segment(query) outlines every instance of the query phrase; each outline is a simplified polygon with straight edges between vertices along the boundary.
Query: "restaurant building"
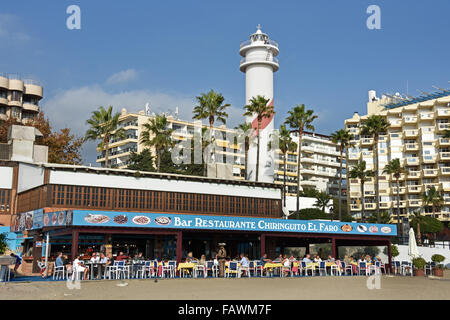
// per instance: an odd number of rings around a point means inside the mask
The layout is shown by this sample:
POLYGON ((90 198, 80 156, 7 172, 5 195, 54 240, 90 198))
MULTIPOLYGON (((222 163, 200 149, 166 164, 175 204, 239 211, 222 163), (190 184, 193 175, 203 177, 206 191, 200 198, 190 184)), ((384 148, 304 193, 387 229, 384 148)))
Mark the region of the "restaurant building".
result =
POLYGON ((281 190, 278 185, 272 184, 210 178, 139 172, 130 170, 109 169, 67 165, 9 162, 9 167, 12 171, 15 199, 11 199, 14 211, 11 222, 11 231, 24 234, 23 252, 24 262, 32 265, 29 271, 37 272, 37 262, 45 252, 44 248, 48 234, 50 257, 61 251, 71 258, 77 255, 100 251, 109 254, 116 254, 122 251, 130 256, 142 251, 148 259, 165 258, 181 261, 188 252, 199 258, 204 253, 208 260, 216 254, 218 242, 227 243, 227 252, 230 258, 237 257, 242 252, 248 254, 250 259, 258 259, 262 253, 267 252, 270 258, 284 252, 285 247, 305 247, 307 253, 310 244, 323 243, 331 244, 333 256, 337 256, 339 246, 389 246, 390 238, 396 235, 396 228, 391 225, 363 224, 337 222, 282 219, 281 200, 281 190))

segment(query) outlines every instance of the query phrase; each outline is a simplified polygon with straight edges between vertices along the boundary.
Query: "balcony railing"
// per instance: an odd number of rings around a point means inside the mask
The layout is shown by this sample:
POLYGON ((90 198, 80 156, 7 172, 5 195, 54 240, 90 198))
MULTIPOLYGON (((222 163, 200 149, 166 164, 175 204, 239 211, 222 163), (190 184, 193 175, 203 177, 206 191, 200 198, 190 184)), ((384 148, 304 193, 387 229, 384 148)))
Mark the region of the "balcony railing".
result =
MULTIPOLYGON (((268 44, 278 48, 279 45, 278 44, 276 41, 270 39, 269 38, 265 44, 268 44)), ((247 40, 240 43, 240 48, 247 46, 252 44, 252 41, 251 40, 247 40)))

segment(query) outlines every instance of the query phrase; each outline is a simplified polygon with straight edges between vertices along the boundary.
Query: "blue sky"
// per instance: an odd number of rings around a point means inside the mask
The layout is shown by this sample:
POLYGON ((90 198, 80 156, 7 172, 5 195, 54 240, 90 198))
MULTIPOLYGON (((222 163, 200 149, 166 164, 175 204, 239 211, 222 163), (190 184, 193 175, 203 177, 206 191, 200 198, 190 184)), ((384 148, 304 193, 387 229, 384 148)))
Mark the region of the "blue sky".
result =
MULTIPOLYGON (((319 117, 316 123, 316 132, 328 134, 342 127, 345 119, 351 117, 354 111, 365 113, 368 90, 373 89, 378 93, 406 93, 406 84, 408 80, 410 95, 420 95, 418 90, 433 91, 432 85, 450 87, 449 37, 450 25, 448 15, 450 4, 449 0, 421 1, 396 0, 297 1, 143 1, 61 0, 27 1, 16 0, 3 3, 0 12, 0 72, 13 73, 37 79, 43 84, 45 97, 40 104, 56 128, 67 126, 82 135, 86 129, 85 122, 91 111, 99 106, 112 104, 117 112, 123 107, 134 111, 141 110, 147 101, 155 112, 179 107, 182 118, 190 118, 195 96, 212 88, 221 92, 232 106, 230 122, 231 127, 242 121, 241 111, 245 98, 245 75, 239 71, 239 44, 255 31, 257 24, 261 24, 265 32, 280 45, 280 69, 275 75, 275 89, 276 125, 281 124, 288 110, 295 105, 303 103, 315 110, 319 117), (75 3, 81 7, 81 30, 67 30, 66 25, 66 7, 75 3), (381 7, 381 30, 369 30, 366 26, 366 9, 371 3, 381 7)), ((86 163, 95 162, 95 147, 87 143, 83 152, 86 163)))

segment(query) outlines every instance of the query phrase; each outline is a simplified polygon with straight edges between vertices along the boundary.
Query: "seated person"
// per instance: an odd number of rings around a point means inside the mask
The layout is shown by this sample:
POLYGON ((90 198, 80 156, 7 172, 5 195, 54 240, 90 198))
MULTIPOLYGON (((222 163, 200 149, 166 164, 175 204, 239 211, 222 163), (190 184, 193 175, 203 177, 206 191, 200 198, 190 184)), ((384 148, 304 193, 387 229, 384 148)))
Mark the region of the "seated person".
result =
POLYGON ((276 263, 281 263, 283 260, 283 256, 281 253, 277 258, 272 261, 276 263))
POLYGON ((140 253, 136 255, 133 258, 133 263, 139 263, 143 261, 145 261, 145 259, 142 252, 138 252, 140 253))
POLYGON ((314 262, 316 262, 317 263, 322 261, 322 260, 319 255, 316 255, 315 259, 314 257, 314 262))
POLYGON ((85 280, 87 279, 87 275, 89 271, 89 268, 82 265, 81 262, 81 256, 78 256, 73 262, 73 266, 72 268, 74 273, 83 272, 83 280, 85 280))
POLYGON ((214 266, 219 266, 218 255, 216 254, 214 259, 213 262, 214 266))
POLYGON ((55 266, 58 267, 64 266, 64 264, 62 252, 58 252, 57 258, 56 258, 55 262, 55 266))
POLYGON ((335 262, 335 258, 334 258, 330 255, 329 254, 327 261, 328 262, 335 262))
POLYGON ((122 261, 128 259, 128 256, 124 255, 125 254, 121 251, 120 253, 119 251, 119 256, 118 254, 115 260, 116 261, 122 261))
POLYGON ((362 262, 368 262, 366 261, 364 256, 361 256, 359 260, 358 258, 358 264, 362 262))
POLYGON ((202 265, 206 266, 206 257, 205 255, 201 255, 201 257, 199 261, 199 264, 202 265))
POLYGON ((306 254, 302 261, 306 263, 310 263, 313 261, 309 258, 311 258, 310 254, 306 254))
POLYGON ((90 260, 91 263, 98 263, 100 258, 99 257, 95 252, 92 254, 92 256, 90 260))
POLYGON ((22 263, 22 259, 17 255, 15 253, 11 253, 10 256, 16 259, 15 262, 14 271, 16 274, 17 270, 21 264, 22 263))
POLYGON ((100 256, 99 263, 105 264, 109 264, 110 260, 109 257, 105 256, 104 253, 101 253, 100 256))
POLYGON ((265 252, 262 257, 261 256, 260 261, 263 266, 267 263, 271 263, 272 262, 271 260, 267 258, 267 254, 265 252))

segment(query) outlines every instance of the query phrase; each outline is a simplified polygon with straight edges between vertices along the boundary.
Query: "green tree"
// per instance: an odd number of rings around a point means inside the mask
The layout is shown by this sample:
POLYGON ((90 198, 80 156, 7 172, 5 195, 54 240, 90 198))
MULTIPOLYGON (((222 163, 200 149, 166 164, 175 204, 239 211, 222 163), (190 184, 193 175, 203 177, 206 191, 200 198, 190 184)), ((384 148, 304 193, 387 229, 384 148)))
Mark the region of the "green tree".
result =
POLYGON ((250 117, 255 114, 257 119, 257 129, 256 133, 257 139, 257 151, 256 172, 256 181, 260 180, 259 179, 259 170, 260 148, 260 133, 261 123, 264 118, 271 118, 274 113, 274 105, 268 105, 271 99, 266 99, 262 96, 258 95, 257 97, 252 97, 250 100, 250 104, 244 107, 246 111, 243 115, 250 117))
POLYGON ((300 185, 301 174, 300 169, 301 158, 302 144, 303 133, 305 129, 312 131, 316 130, 312 124, 312 122, 318 117, 315 115, 313 110, 306 110, 304 104, 300 105, 296 105, 292 110, 288 111, 289 115, 286 119, 284 123, 290 126, 290 129, 298 134, 298 138, 299 140, 297 145, 298 149, 297 154, 297 189, 296 210, 298 213, 299 209, 300 185))
POLYGON ((411 219, 410 220, 410 224, 413 226, 415 226, 417 241, 418 244, 421 245, 421 225, 422 225, 424 220, 424 216, 421 214, 419 210, 415 212, 414 212, 411 219))
MULTIPOLYGON (((321 191, 322 192, 318 192, 316 196, 316 201, 314 205, 316 207, 322 210, 323 213, 325 213, 326 208, 330 207, 330 203, 329 203, 333 198, 327 192, 321 191)), ((331 219, 333 222, 333 215, 331 215, 331 219)))
POLYGON ((226 120, 228 117, 228 113, 224 110, 231 105, 229 104, 223 104, 225 99, 221 93, 211 90, 206 93, 201 93, 201 95, 196 97, 198 105, 194 108, 193 113, 193 119, 202 120, 207 119, 209 123, 209 140, 212 144, 213 130, 213 126, 216 121, 219 121, 226 125, 226 120))
POLYGON ((127 169, 134 170, 152 172, 156 171, 154 167, 154 158, 151 153, 149 149, 145 149, 139 153, 131 152, 129 159, 130 163, 128 164, 127 169))
MULTIPOLYGON (((385 224, 389 224, 391 220, 391 218, 389 212, 383 210, 383 211, 380 212, 380 223, 385 224)), ((368 217, 367 221, 370 223, 377 223, 378 219, 376 212, 375 212, 370 216, 368 217)))
POLYGON ((317 197, 317 196, 319 192, 317 189, 313 188, 309 188, 305 187, 300 193, 300 197, 306 197, 313 198, 317 197))
POLYGON ((0 255, 5 253, 7 248, 7 233, 0 233, 0 255))
POLYGON ((427 189, 423 194, 422 192, 422 199, 424 208, 424 210, 426 206, 431 206, 432 210, 432 215, 434 219, 435 217, 435 212, 440 209, 444 201, 444 198, 441 192, 438 191, 435 187, 436 186, 432 186, 427 189))
POLYGON ((378 115, 371 115, 366 119, 362 121, 361 126, 361 135, 365 135, 372 136, 374 141, 375 170, 375 186, 376 202, 377 222, 380 223, 380 216, 379 177, 379 163, 378 148, 379 136, 386 133, 390 125, 382 116, 378 115))
MULTIPOLYGON (((362 204, 361 216, 362 222, 365 222, 365 198, 364 187, 365 181, 368 181, 370 177, 374 177, 374 172, 370 170, 366 170, 366 162, 362 160, 360 160, 357 165, 356 165, 350 170, 349 174, 350 178, 354 179, 358 179, 360 180, 361 190, 361 206, 362 204)), ((378 213, 377 216, 377 221, 381 221, 378 213)))
POLYGON ((450 130, 446 129, 448 130, 445 130, 444 134, 444 138, 450 138, 450 130))
POLYGON ((108 168, 109 166, 109 146, 112 139, 114 138, 118 140, 120 139, 124 139, 126 135, 124 129, 119 127, 119 121, 120 113, 112 114, 113 107, 109 106, 107 110, 101 105, 98 110, 92 112, 92 117, 85 122, 90 126, 85 135, 85 141, 90 140, 94 141, 101 140, 97 147, 103 152, 105 150, 105 167, 108 168))
POLYGON ((279 150, 283 155, 283 203, 286 207, 286 186, 287 164, 287 156, 288 152, 293 152, 297 149, 297 144, 293 141, 289 130, 287 129, 285 125, 281 125, 279 130, 276 135, 271 134, 271 141, 269 141, 268 146, 269 150, 272 150, 274 145, 278 145, 279 150))
POLYGON ((174 146, 174 142, 172 138, 173 129, 168 129, 168 123, 167 118, 163 115, 157 115, 156 117, 150 118, 148 122, 144 124, 141 134, 140 141, 144 146, 149 147, 154 147, 156 155, 157 161, 157 172, 160 172, 161 166, 161 159, 163 151, 166 151, 170 148, 174 146))
POLYGON ((339 182, 339 196, 338 201, 339 220, 343 219, 342 218, 342 187, 343 165, 344 159, 343 155, 345 150, 351 145, 350 140, 352 139, 352 135, 345 129, 341 129, 331 134, 332 142, 339 146, 340 158, 339 182))
POLYGON ((393 174, 396 180, 397 205, 397 224, 401 225, 400 214, 400 199, 399 190, 400 186, 399 181, 401 174, 405 172, 405 170, 403 166, 402 168, 399 158, 394 158, 396 159, 392 159, 389 163, 387 163, 383 171, 384 174, 393 174))
POLYGON ((244 152, 245 152, 244 156, 245 166, 244 164, 245 170, 245 180, 248 180, 248 153, 250 145, 252 142, 254 138, 254 134, 253 129, 251 123, 245 123, 241 124, 234 128, 238 130, 238 136, 236 137, 238 140, 242 140, 241 134, 245 136, 243 137, 244 143, 244 152))

